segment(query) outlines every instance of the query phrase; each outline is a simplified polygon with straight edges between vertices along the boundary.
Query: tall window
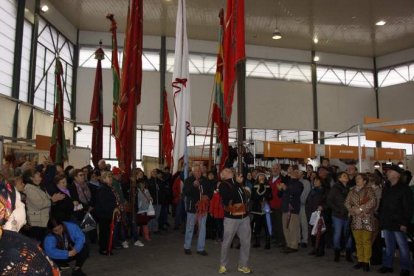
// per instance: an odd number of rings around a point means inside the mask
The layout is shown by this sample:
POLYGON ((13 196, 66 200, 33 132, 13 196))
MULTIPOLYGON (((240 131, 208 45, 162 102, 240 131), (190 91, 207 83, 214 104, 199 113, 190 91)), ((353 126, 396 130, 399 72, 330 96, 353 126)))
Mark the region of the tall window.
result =
POLYGON ((24 23, 22 47, 21 71, 20 76, 20 81, 19 100, 26 102, 28 101, 29 81, 30 60, 31 48, 32 29, 33 27, 29 21, 25 20, 24 23))
POLYGON ((54 107, 55 99, 54 95, 55 83, 55 67, 56 57, 59 56, 63 67, 63 80, 64 102, 64 115, 67 119, 71 117, 73 68, 74 45, 52 26, 41 18, 39 22, 38 42, 37 49, 36 66, 35 89, 34 105, 52 112, 54 107))
POLYGON ((0 64, 1 62, 0 71, 0 93, 11 97, 12 91, 13 72, 14 56, 15 38, 16 28, 17 6, 17 1, 13 0, 3 0, 0 9, 0 42, 0 64))

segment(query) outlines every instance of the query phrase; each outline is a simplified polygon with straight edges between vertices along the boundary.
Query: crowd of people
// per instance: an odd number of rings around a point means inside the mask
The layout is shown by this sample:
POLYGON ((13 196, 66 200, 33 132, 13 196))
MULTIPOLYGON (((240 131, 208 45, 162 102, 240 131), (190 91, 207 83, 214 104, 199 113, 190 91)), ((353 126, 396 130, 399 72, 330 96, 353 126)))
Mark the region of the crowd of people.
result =
POLYGON ((310 256, 323 257, 328 247, 334 251, 334 262, 339 262, 342 257, 354 267, 369 272, 371 265, 381 265, 380 273, 393 272, 393 258, 398 247, 400 266, 400 275, 409 275, 412 266, 408 240, 414 232, 413 199, 414 186, 410 186, 411 173, 395 165, 388 166, 386 172, 358 173, 355 164, 348 164, 345 171, 340 172, 325 159, 316 170, 309 164, 303 172, 295 165, 282 169, 281 164, 275 164, 270 168, 255 168, 238 176, 233 169, 227 168, 218 173, 216 169, 209 171, 204 165, 195 165, 186 178, 183 171, 172 175, 169 168, 152 170, 148 178, 141 169, 134 169, 128 178, 118 167, 112 167, 101 160, 96 168, 86 166, 82 168, 65 167, 47 162, 39 165, 26 160, 18 164, 6 158, 6 163, 0 171, 0 207, 0 221, 3 230, 19 232, 37 242, 45 254, 61 270, 70 268, 70 262, 75 262, 71 275, 85 275, 81 268, 89 256, 90 244, 97 243, 100 254, 107 256, 114 254, 113 248, 141 247, 153 239, 153 234, 173 229, 184 233, 184 254, 192 255, 192 238, 197 235, 196 253, 201 256, 209 255, 205 248, 206 239, 212 239, 221 243, 221 252, 219 273, 227 272, 230 247, 240 248, 238 270, 243 273, 252 273, 248 263, 250 253, 264 244, 264 249, 280 248, 284 254, 292 254, 300 250, 308 250, 310 256), (86 229, 85 220, 91 223, 93 227, 86 229))

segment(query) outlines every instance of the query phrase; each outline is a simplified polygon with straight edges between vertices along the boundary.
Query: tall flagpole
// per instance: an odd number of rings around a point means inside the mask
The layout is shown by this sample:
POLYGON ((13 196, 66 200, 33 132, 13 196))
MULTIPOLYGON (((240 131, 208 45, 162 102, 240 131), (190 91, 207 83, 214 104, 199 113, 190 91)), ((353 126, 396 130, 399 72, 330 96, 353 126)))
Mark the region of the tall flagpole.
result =
POLYGON ((243 173, 243 145, 245 138, 245 128, 244 130, 246 120, 245 115, 245 82, 246 70, 245 66, 246 64, 244 60, 238 62, 237 67, 237 109, 237 135, 238 157, 238 173, 241 174, 243 173))

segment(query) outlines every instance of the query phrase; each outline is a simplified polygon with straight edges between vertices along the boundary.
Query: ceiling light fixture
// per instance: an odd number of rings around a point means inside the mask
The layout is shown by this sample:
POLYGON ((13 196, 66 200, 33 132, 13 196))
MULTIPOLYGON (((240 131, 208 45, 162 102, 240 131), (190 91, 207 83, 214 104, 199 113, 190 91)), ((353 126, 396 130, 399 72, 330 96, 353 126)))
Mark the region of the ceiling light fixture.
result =
POLYGON ((317 37, 315 36, 313 39, 314 44, 318 44, 319 41, 317 37))
POLYGON ((398 167, 403 168, 404 168, 404 164, 400 161, 398 164, 398 167))
POLYGON ((400 128, 398 132, 401 134, 405 134, 407 130, 406 128, 401 128, 401 130, 400 128))
POLYGON ((43 12, 47 12, 49 9, 48 5, 45 4, 41 6, 41 11, 43 12))
POLYGON ((381 165, 377 160, 374 164, 374 168, 378 169, 382 166, 381 165))
POLYGON ((82 131, 82 128, 79 126, 74 126, 73 130, 74 130, 75 133, 82 131))
POLYGON ((379 21, 374 24, 377 26, 384 26, 386 23, 386 21, 382 20, 379 21))
POLYGON ((281 33, 278 29, 279 28, 276 28, 273 33, 272 38, 272 39, 277 40, 281 39, 282 38, 282 34, 281 33))
POLYGON ((318 62, 320 60, 319 56, 314 56, 314 62, 318 62))

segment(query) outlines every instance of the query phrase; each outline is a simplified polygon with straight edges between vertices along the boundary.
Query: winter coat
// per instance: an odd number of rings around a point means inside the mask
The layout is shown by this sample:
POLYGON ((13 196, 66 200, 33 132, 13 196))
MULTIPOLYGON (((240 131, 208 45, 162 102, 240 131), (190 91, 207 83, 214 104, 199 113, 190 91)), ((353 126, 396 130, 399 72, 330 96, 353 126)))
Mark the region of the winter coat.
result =
POLYGON ((185 180, 183 190, 183 194, 185 197, 185 208, 187 212, 192 213, 196 213, 196 205, 201 198, 201 195, 206 195, 210 197, 209 195, 213 192, 209 190, 209 186, 206 178, 202 176, 199 180, 200 184, 200 186, 195 188, 193 183, 196 179, 192 176, 185 180))
POLYGON ((156 177, 151 177, 148 181, 148 189, 150 193, 153 200, 153 204, 156 205, 160 205, 167 204, 169 203, 170 193, 170 188, 167 182, 156 177))
POLYGON ((326 204, 326 195, 325 191, 323 187, 314 187, 310 192, 307 198, 305 206, 306 214, 308 222, 310 218, 312 213, 316 211, 319 206, 322 206, 325 210, 326 204))
POLYGON ((225 179, 227 180, 222 180, 219 186, 219 192, 224 206, 227 207, 231 205, 242 204, 246 205, 246 215, 232 215, 230 212, 226 211, 224 216, 228 218, 241 219, 245 218, 248 214, 247 206, 249 199, 249 195, 245 188, 243 187, 232 179, 225 179))
POLYGON ((349 192, 345 202, 345 206, 352 217, 351 230, 364 230, 372 232, 376 230, 376 225, 374 215, 376 204, 376 197, 374 192, 372 188, 368 187, 363 187, 358 191, 355 185, 349 192), (357 214, 352 214, 351 210, 354 208, 360 208, 362 209, 361 213, 357 214))
POLYGON ((54 203, 51 208, 51 213, 53 217, 59 220, 63 221, 67 221, 72 220, 75 212, 74 211, 74 205, 73 201, 76 200, 71 197, 67 196, 69 195, 63 194, 65 195, 64 199, 61 200, 54 203))
POLYGON ((394 231, 400 231, 400 226, 408 226, 411 220, 413 212, 413 197, 410 188, 405 184, 400 182, 393 186, 388 183, 384 189, 382 195, 379 212, 380 222, 381 229, 385 230, 394 231))
POLYGON ((41 227, 46 227, 48 222, 51 206, 51 201, 49 195, 44 191, 37 185, 31 184, 27 184, 25 187, 26 200, 27 216, 28 223, 32 226, 41 227))
POLYGON ((98 218, 108 219, 112 219, 114 210, 117 206, 116 197, 113 192, 111 188, 106 184, 102 184, 98 191, 97 196, 96 203, 94 211, 94 215, 98 218))
POLYGON ((148 190, 146 189, 145 188, 143 192, 141 189, 138 189, 137 198, 137 214, 142 214, 147 212, 148 210, 151 199, 151 196, 148 190))
POLYGON ((342 184, 338 182, 333 186, 329 192, 328 196, 327 201, 328 206, 332 209, 332 216, 342 219, 347 219, 348 217, 348 211, 344 204, 349 191, 347 187, 346 187, 342 184))
MULTIPOLYGON (((44 248, 46 255, 52 259, 60 260, 64 260, 69 259, 69 254, 70 248, 58 248, 58 242, 57 237, 53 234, 48 234, 44 240, 44 248)), ((70 239, 73 243, 73 247, 79 254, 83 248, 85 244, 85 236, 79 226, 73 223, 66 221, 62 223, 65 225, 67 232, 66 234, 69 235, 70 239)))
POLYGON ((284 180, 280 174, 279 176, 274 182, 273 180, 273 176, 270 176, 268 183, 271 188, 272 192, 272 198, 269 203, 272 210, 273 209, 279 209, 281 208, 282 200, 279 196, 279 190, 277 186, 281 183, 285 182, 284 181, 284 180))
POLYGON ((256 184, 253 188, 251 197, 252 205, 251 213, 258 214, 265 214, 264 210, 263 209, 265 203, 270 201, 272 198, 272 191, 269 185, 260 184, 256 184))
POLYGON ((298 179, 290 179, 287 184, 287 188, 283 192, 283 190, 279 191, 279 197, 282 197, 282 212, 284 213, 288 213, 299 214, 301 205, 300 198, 304 188, 303 187, 303 183, 298 179))

